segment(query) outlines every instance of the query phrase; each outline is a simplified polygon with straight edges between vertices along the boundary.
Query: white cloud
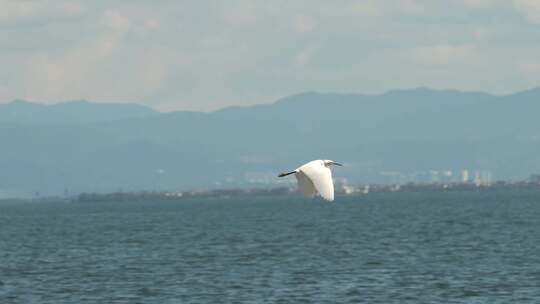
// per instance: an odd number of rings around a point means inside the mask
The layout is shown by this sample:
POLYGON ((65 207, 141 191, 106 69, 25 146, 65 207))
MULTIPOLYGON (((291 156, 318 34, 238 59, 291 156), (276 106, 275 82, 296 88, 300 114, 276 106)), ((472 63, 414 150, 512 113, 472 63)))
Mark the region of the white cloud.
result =
POLYGON ((470 8, 483 8, 491 6, 496 1, 492 0, 462 0, 464 5, 470 8))
POLYGON ((73 43, 73 45, 58 52, 41 52, 30 55, 25 61, 23 72, 23 77, 25 92, 24 97, 33 100, 49 100, 53 101, 84 98, 100 101, 137 101, 150 96, 164 84, 169 70, 189 62, 182 52, 158 45, 135 44, 128 39, 131 33, 138 34, 159 29, 159 25, 150 18, 140 18, 132 17, 114 10, 106 10, 101 15, 93 36, 73 43))
POLYGON ((525 16, 527 20, 531 23, 540 23, 540 1, 538 0, 514 0, 514 5, 517 11, 524 16, 525 16))
POLYGON ((102 25, 116 32, 120 33, 124 33, 130 30, 132 25, 130 19, 126 16, 121 14, 116 11, 112 10, 107 10, 102 14, 100 22, 102 25))
POLYGON ((37 55, 32 57, 26 65, 25 73, 26 93, 25 97, 34 100, 61 100, 87 98, 98 101, 138 101, 151 96, 165 84, 170 70, 185 64, 181 54, 173 50, 161 47, 152 47, 132 53, 128 56, 123 55, 128 51, 128 47, 118 44, 113 49, 106 53, 100 53, 103 47, 102 41, 94 41, 93 43, 79 46, 58 57, 54 57, 47 55, 37 55))
POLYGON ((411 14, 421 14, 426 13, 427 9, 425 5, 422 1, 412 0, 401 0, 394 7, 403 12, 411 14))
POLYGON ((293 62, 295 66, 299 67, 303 67, 309 64, 312 60, 317 48, 313 46, 310 46, 303 49, 296 53, 293 59, 293 62))
POLYGON ((430 66, 439 66, 460 63, 467 63, 474 59, 476 48, 473 46, 467 45, 463 46, 449 45, 441 44, 443 45, 426 46, 416 47, 406 51, 408 57, 418 64, 430 66))
POLYGON ((223 16, 225 20, 232 24, 239 25, 252 25, 257 21, 259 17, 258 15, 261 8, 257 5, 256 1, 248 0, 235 0, 233 1, 228 1, 223 8, 223 16))
POLYGON ((540 76, 540 62, 534 62, 528 61, 530 62, 523 62, 518 64, 518 69, 524 73, 533 74, 540 76))
POLYGON ((32 1, 0 0, 0 23, 13 25, 18 24, 36 23, 44 22, 48 20, 55 20, 78 17, 86 11, 85 7, 81 3, 74 1, 58 1, 38 0, 32 1))
POLYGON ((125 34, 129 32, 132 27, 132 22, 128 17, 112 10, 107 10, 101 16, 99 24, 104 27, 104 29, 94 42, 87 48, 94 49, 100 57, 104 57, 108 56, 117 49, 125 34))
POLYGON ((83 98, 98 101, 136 101, 173 109, 210 110, 233 104, 247 104, 272 101, 275 97, 308 90, 379 92, 398 87, 420 86, 453 87, 459 89, 511 90, 538 81, 537 55, 530 51, 535 30, 514 16, 518 10, 532 22, 538 22, 538 1, 472 0, 440 1, 418 0, 366 0, 344 1, 308 0, 288 1, 284 0, 178 1, 159 2, 104 0, 88 1, 48 0, 20 1, 0 0, 0 78, 0 98, 28 98, 40 102, 83 98), (507 54, 508 48, 513 48, 512 56, 507 54))
POLYGON ((294 28, 295 32, 301 34, 305 33, 310 32, 314 29, 316 25, 315 20, 311 16, 303 15, 297 15, 294 20, 294 28))
POLYGON ((358 1, 351 5, 350 9, 352 13, 359 16, 370 17, 380 17, 384 15, 386 11, 386 8, 383 1, 367 0, 369 1, 358 1))
POLYGON ((477 40, 481 40, 488 39, 492 33, 492 30, 486 27, 478 26, 473 29, 472 32, 473 37, 477 40))
POLYGON ((350 12, 353 15, 366 18, 382 18, 388 16, 399 16, 403 14, 422 14, 427 11, 427 7, 422 1, 414 0, 395 0, 391 1, 371 0, 366 0, 362 1, 355 1, 348 7, 345 6, 346 10, 350 12))
POLYGON ((0 103, 5 102, 7 102, 17 98, 17 95, 7 86, 1 85, 0 83, 0 103))

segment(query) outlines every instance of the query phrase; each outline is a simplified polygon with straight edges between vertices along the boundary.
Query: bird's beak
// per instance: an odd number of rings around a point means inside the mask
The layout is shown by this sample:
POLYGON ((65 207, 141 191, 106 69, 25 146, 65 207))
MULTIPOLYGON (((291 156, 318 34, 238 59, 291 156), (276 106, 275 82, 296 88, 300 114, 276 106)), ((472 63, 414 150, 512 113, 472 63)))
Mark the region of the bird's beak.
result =
POLYGON ((342 166, 343 166, 341 163, 333 162, 333 165, 342 166))

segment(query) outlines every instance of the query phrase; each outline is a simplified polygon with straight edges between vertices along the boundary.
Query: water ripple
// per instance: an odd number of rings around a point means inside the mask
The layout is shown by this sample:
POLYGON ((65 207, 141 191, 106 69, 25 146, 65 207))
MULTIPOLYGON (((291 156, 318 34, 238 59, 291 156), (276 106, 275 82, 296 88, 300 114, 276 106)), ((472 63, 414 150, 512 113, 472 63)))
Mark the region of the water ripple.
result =
POLYGON ((540 276, 540 194, 511 192, 495 193, 470 193, 406 193, 373 195, 357 198, 340 198, 333 204, 297 198, 252 198, 220 200, 197 200, 162 203, 80 204, 59 203, 37 204, 0 204, 0 303, 336 303, 531 303, 540 301, 540 290, 537 286, 540 276))

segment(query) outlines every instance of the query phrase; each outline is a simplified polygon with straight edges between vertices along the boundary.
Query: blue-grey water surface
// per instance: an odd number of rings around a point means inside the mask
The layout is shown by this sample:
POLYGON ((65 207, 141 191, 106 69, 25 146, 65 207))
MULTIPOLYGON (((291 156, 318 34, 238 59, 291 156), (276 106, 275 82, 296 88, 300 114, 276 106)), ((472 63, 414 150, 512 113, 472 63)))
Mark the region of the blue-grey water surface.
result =
POLYGON ((338 197, 334 203, 288 196, 256 198, 198 199, 171 202, 47 203, 0 203, 0 303, 469 303, 540 303, 540 193, 513 191, 500 192, 406 193, 372 194, 360 197, 338 197))

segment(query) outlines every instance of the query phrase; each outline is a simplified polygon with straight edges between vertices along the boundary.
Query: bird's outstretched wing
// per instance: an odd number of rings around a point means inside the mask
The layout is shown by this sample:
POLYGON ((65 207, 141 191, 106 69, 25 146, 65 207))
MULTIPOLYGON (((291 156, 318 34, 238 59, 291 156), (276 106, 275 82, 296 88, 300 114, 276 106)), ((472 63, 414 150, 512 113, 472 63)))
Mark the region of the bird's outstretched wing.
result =
POLYGON ((298 186, 300 190, 305 196, 310 197, 314 197, 317 193, 317 191, 313 183, 309 177, 304 173, 300 171, 295 174, 295 176, 298 182, 298 186))
POLYGON ((322 163, 313 161, 299 168, 299 173, 303 173, 306 177, 307 176, 320 196, 329 201, 334 201, 334 188, 332 179, 331 170, 322 163))

